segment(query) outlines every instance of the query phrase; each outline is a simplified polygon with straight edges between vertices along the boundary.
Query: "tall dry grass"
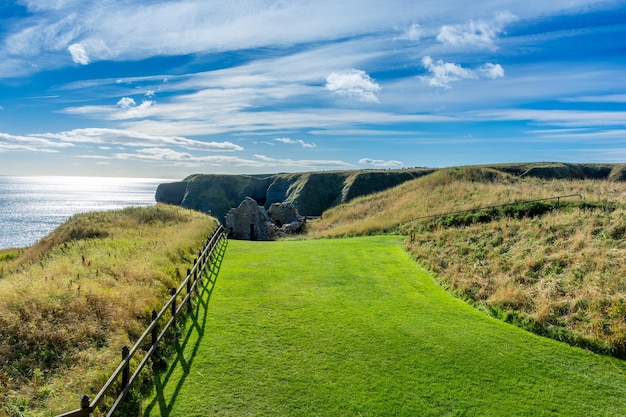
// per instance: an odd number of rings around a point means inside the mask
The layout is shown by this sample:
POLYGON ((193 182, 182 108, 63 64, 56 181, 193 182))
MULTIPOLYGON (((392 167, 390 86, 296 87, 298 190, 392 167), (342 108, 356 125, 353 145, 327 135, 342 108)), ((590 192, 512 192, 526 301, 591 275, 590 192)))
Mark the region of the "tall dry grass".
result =
POLYGON ((418 217, 524 200, 537 199, 569 194, 581 194, 585 199, 593 201, 626 201, 626 186, 622 183, 589 180, 581 181, 570 181, 562 180, 544 181, 534 178, 522 179, 491 169, 476 167, 444 169, 382 192, 355 199, 350 202, 326 211, 320 219, 309 224, 308 230, 311 237, 326 237, 360 235, 399 231, 408 232, 424 221, 414 220, 418 217))
POLYGON ((119 363, 122 345, 131 346, 149 322, 152 309, 159 309, 169 295, 169 290, 181 280, 203 243, 216 227, 216 220, 200 213, 174 207, 158 205, 151 207, 76 215, 36 244, 2 263, 5 273, 0 280, 0 405, 0 416, 46 416, 77 408, 80 395, 85 393, 93 396, 119 363))
POLYGON ((408 250, 435 272, 450 289, 494 314, 538 332, 590 348, 622 357, 626 356, 626 265, 623 261, 626 257, 626 212, 621 208, 613 211, 576 209, 550 213, 534 219, 508 219, 461 228, 437 229, 416 235, 415 240, 407 244, 408 250))

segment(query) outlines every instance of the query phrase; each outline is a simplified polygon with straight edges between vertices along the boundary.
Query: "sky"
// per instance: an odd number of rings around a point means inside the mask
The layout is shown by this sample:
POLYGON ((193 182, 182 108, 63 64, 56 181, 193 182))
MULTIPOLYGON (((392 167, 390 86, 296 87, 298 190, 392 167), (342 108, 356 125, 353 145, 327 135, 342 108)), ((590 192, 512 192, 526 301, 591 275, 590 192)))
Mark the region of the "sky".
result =
POLYGON ((263 0, 213 1, 195 0, 163 1, 137 0, 0 0, 0 175, 62 175, 182 178, 195 173, 259 174, 356 169, 392 169, 542 161, 605 163, 626 163, 626 1, 574 0, 475 0, 263 0))

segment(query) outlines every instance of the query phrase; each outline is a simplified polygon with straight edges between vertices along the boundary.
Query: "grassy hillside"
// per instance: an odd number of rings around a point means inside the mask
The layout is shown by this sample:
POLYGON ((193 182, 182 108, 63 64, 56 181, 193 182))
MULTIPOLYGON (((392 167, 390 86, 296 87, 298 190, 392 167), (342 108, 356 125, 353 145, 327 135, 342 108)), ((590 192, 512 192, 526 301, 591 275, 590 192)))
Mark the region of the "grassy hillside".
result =
POLYGON ((401 230, 407 232, 412 230, 424 222, 416 219, 423 216, 469 209, 482 206, 493 205, 514 201, 543 198, 559 195, 578 193, 591 200, 606 199, 613 196, 615 187, 626 190, 625 185, 603 181, 547 181, 535 178, 523 179, 493 168, 477 167, 463 167, 438 170, 433 173, 405 183, 391 189, 359 198, 335 208, 329 209, 318 222, 311 225, 310 236, 317 237, 343 236, 382 233, 401 230))
POLYGON ((357 238, 268 242, 230 241, 214 289, 204 292, 199 308, 175 344, 177 354, 171 368, 156 379, 154 393, 145 401, 144 416, 282 416, 397 416, 554 416, 622 416, 626 414, 626 362, 601 356, 534 335, 488 317, 445 292, 403 250, 401 236, 375 236, 357 238))
POLYGON ((623 264, 626 254, 626 215, 623 208, 626 203, 626 183, 603 180, 544 180, 537 178, 523 178, 490 168, 480 167, 467 167, 442 170, 383 192, 361 198, 327 211, 319 221, 308 223, 310 237, 365 235, 389 232, 413 233, 414 241, 407 244, 408 250, 426 266, 434 270, 443 284, 458 295, 475 303, 490 313, 521 325, 536 332, 619 356, 626 356, 626 275, 623 264), (559 206, 547 203, 532 207, 523 206, 513 207, 508 213, 489 211, 468 215, 440 217, 435 224, 431 219, 416 219, 422 216, 530 199, 544 198, 567 194, 580 194, 582 199, 576 197, 562 200, 559 206))
POLYGON ((197 253, 216 226, 216 220, 200 213, 176 207, 159 205, 151 207, 76 215, 29 249, 5 251, 0 255, 0 416, 47 416, 76 408, 81 395, 85 393, 93 397, 119 363, 121 346, 131 345, 149 323, 151 311, 160 308, 169 296, 169 290, 183 278, 197 253))

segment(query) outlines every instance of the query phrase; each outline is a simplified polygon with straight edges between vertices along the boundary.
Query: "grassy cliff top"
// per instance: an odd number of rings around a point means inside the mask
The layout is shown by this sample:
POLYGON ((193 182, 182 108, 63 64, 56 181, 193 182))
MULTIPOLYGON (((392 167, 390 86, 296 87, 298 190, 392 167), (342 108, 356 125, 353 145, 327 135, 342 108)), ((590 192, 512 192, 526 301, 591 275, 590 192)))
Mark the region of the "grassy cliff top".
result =
POLYGON ((119 363, 121 346, 131 346, 150 322, 152 309, 159 309, 169 297, 169 290, 183 279, 199 249, 216 228, 216 220, 200 213, 172 206, 157 205, 150 207, 75 215, 49 235, 28 249, 4 251, 0 255, 0 415, 51 415, 77 408, 79 395, 96 393, 119 363))

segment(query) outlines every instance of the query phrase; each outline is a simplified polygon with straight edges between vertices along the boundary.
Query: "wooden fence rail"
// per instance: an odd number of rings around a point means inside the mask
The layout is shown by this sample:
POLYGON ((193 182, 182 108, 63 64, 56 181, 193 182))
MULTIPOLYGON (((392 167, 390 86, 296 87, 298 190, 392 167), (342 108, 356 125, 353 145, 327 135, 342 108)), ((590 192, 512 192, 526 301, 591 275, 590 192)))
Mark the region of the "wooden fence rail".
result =
POLYGON ((112 388, 121 375, 121 388, 113 404, 106 415, 108 417, 112 416, 130 390, 140 373, 157 349, 159 343, 169 329, 176 321, 177 317, 183 308, 190 305, 192 296, 196 290, 201 275, 205 268, 211 264, 219 247, 224 243, 226 237, 224 229, 221 224, 207 242, 194 261, 193 267, 187 270, 187 276, 178 288, 172 288, 170 298, 158 313, 154 310, 152 314, 152 321, 131 349, 125 346, 122 350, 122 361, 92 401, 86 394, 80 399, 80 408, 55 417, 89 417, 95 410, 112 388), (130 376, 130 361, 150 336, 150 347, 133 373, 130 376), (170 317, 159 333, 159 322, 166 317, 169 311, 170 317), (177 304, 177 299, 184 294, 184 298, 177 304))

